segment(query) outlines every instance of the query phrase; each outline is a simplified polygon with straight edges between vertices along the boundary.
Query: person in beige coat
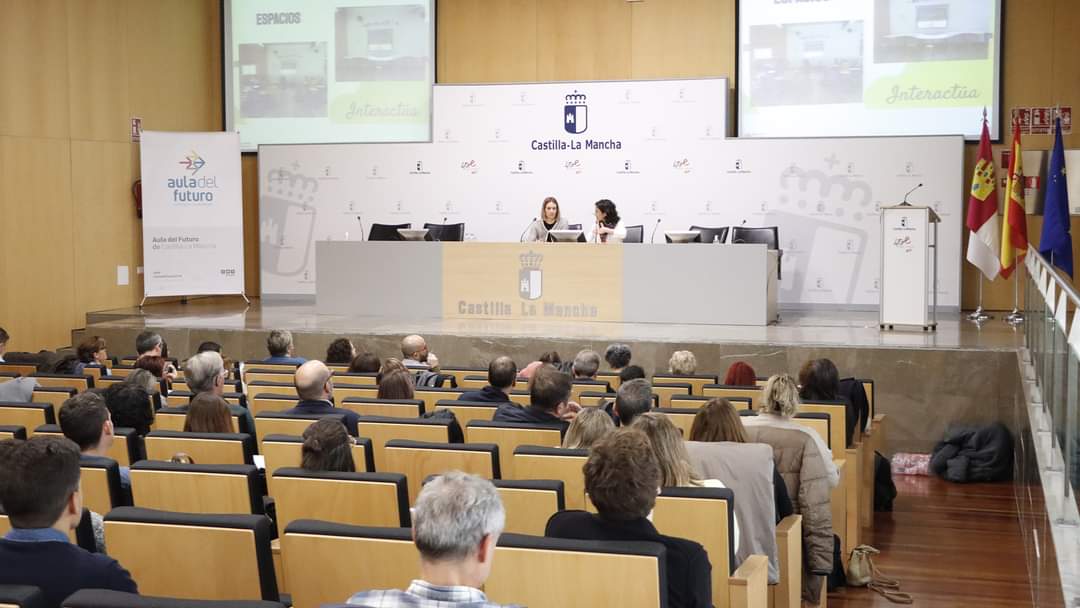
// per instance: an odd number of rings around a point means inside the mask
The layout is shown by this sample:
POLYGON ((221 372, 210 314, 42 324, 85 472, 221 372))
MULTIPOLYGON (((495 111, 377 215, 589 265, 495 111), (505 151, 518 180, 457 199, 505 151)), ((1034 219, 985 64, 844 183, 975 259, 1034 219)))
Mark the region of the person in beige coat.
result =
POLYGON ((790 418, 797 410, 798 399, 795 381, 790 375, 783 374, 771 377, 763 390, 762 415, 744 418, 747 441, 767 444, 772 447, 776 469, 780 474, 794 503, 795 511, 803 516, 803 563, 804 569, 802 596, 804 605, 816 606, 820 599, 825 576, 832 572, 834 543, 830 505, 831 490, 838 480, 830 454, 821 450, 812 433, 791 426, 790 418))

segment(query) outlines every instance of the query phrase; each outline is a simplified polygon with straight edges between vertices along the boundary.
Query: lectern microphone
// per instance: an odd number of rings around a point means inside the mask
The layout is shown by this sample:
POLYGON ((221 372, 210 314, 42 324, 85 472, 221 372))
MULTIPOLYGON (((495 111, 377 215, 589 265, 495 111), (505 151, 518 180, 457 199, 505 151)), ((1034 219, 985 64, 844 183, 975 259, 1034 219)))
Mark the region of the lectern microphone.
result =
POLYGON ((918 189, 923 187, 923 183, 919 183, 914 187, 906 193, 901 204, 905 206, 910 206, 907 200, 908 196, 918 189))
POLYGON ((526 227, 521 234, 519 238, 519 242, 523 242, 526 234, 532 227, 534 225, 538 218, 534 217, 529 223, 526 227))
POLYGON ((654 228, 650 237, 650 244, 653 244, 656 232, 661 222, 661 218, 657 218, 654 228))

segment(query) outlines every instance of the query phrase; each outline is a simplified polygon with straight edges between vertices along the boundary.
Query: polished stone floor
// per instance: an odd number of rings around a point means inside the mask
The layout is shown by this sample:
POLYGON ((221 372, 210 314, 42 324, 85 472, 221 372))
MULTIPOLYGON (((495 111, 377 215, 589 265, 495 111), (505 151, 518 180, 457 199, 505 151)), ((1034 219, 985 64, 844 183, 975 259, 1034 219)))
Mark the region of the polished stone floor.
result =
POLYGON ((583 340, 622 340, 678 343, 825 346, 992 350, 1013 350, 1023 342, 1023 332, 995 319, 979 325, 966 321, 957 313, 941 314, 937 332, 924 332, 920 328, 879 331, 876 312, 856 311, 813 311, 785 310, 779 323, 765 327, 722 325, 690 325, 588 322, 538 322, 374 318, 361 315, 319 315, 313 305, 264 303, 255 298, 248 307, 239 298, 204 298, 182 303, 151 304, 141 310, 137 307, 96 312, 88 315, 88 323, 98 327, 135 329, 145 327, 245 331, 265 331, 276 328, 324 334, 400 335, 411 333, 497 338, 557 338, 583 340))

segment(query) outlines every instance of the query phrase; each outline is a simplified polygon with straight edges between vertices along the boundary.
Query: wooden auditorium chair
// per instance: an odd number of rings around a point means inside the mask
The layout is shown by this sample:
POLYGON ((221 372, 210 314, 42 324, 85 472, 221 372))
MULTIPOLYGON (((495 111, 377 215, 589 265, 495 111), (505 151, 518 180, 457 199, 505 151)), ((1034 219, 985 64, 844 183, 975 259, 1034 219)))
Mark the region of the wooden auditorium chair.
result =
POLYGON ((46 608, 48 605, 40 588, 28 585, 0 585, 0 608, 46 608))
POLYGON ((424 402, 424 411, 433 411, 437 402, 441 400, 457 400, 464 391, 460 389, 428 387, 417 387, 414 394, 414 398, 424 402))
POLYGON ((298 397, 294 395, 284 395, 276 393, 257 392, 256 394, 248 393, 248 400, 250 413, 253 417, 257 417, 260 413, 267 412, 279 412, 293 408, 298 402, 298 397))
POLYGON ((298 400, 298 395, 295 386, 291 381, 286 382, 254 381, 250 383, 246 383, 244 393, 248 395, 273 394, 277 394, 292 398, 294 400, 298 400))
POLYGON ((514 478, 521 480, 558 480, 564 483, 565 504, 567 509, 585 509, 585 497, 583 467, 588 457, 588 449, 571 449, 531 446, 520 446, 514 450, 513 462, 514 478))
POLYGON ((313 471, 297 468, 280 468, 274 474, 274 498, 276 506, 278 530, 283 531, 290 522, 303 519, 311 519, 360 526, 410 527, 408 490, 406 476, 398 473, 357 473, 313 471))
POLYGON ((74 389, 78 392, 82 392, 94 387, 94 381, 92 376, 88 375, 54 374, 35 373, 30 376, 35 378, 40 386, 50 388, 70 388, 74 389))
POLYGON ((83 589, 69 596, 62 604, 62 608, 285 608, 285 604, 275 601, 253 600, 201 600, 170 598, 134 594, 102 589, 83 589))
POLYGON ((23 427, 27 433, 27 438, 32 437, 40 426, 47 424, 52 425, 56 424, 55 410, 53 404, 41 403, 0 402, 0 424, 23 427))
POLYGON ((263 480, 258 469, 253 465, 182 464, 147 460, 135 463, 130 472, 133 503, 137 507, 187 513, 226 513, 259 514, 265 513, 263 498, 265 491, 263 480))
MULTIPOLYGON (((281 468, 296 468, 301 466, 302 458, 302 446, 303 440, 301 436, 278 434, 273 434, 265 437, 260 451, 263 457, 264 467, 269 494, 274 497, 273 480, 273 473, 281 468)), ((374 461, 370 438, 354 438, 355 443, 350 447, 357 472, 374 472, 374 461)))
MULTIPOLYGON (((815 402, 801 402, 799 408, 800 413, 814 413, 828 416, 830 437, 827 442, 833 452, 834 458, 843 458, 846 463, 845 467, 847 492, 846 525, 846 535, 848 546, 852 548, 860 544, 862 511, 865 503, 863 499, 865 493, 873 493, 873 486, 866 487, 863 481, 863 468, 866 462, 863 442, 855 441, 851 447, 846 447, 847 409, 843 402, 815 402)), ((839 526, 839 522, 834 522, 834 527, 839 526)))
POLYGON ((424 481, 430 476, 453 470, 472 474, 488 479, 500 479, 498 446, 494 444, 474 443, 440 443, 395 439, 387 442, 384 448, 384 470, 405 475, 407 480, 409 504, 413 505, 424 481))
POLYGON ((707 385, 716 385, 719 381, 717 375, 705 374, 684 375, 666 374, 655 374, 652 378, 652 384, 681 384, 685 383, 691 385, 691 395, 704 396, 703 387, 707 385))
POLYGON ((611 392, 607 383, 599 380, 573 379, 571 387, 571 393, 570 400, 576 402, 580 399, 582 393, 587 392, 592 392, 607 393, 611 392))
POLYGON ((119 507, 106 516, 104 526, 110 556, 126 567, 138 583, 140 594, 187 599, 229 600, 260 599, 271 601, 280 601, 270 546, 273 530, 272 522, 263 515, 200 514, 167 512, 134 507, 119 507))
POLYGON ((14 374, 16 377, 21 376, 29 376, 34 374, 38 371, 36 365, 5 362, 0 362, 0 372, 7 374, 14 374))
POLYGON ((371 442, 375 468, 379 472, 399 472, 386 468, 385 449, 387 442, 397 439, 436 443, 450 443, 450 424, 448 420, 413 418, 398 418, 375 416, 361 416, 358 425, 358 435, 369 438, 371 442))
POLYGON ((734 386, 715 384, 713 385, 705 385, 702 390, 704 396, 711 397, 721 397, 728 398, 737 397, 750 399, 750 409, 756 411, 762 394, 762 387, 754 387, 734 386))
MULTIPOLYGON (((121 466, 130 466, 131 463, 136 462, 145 458, 143 440, 131 427, 114 427, 114 441, 107 453, 107 457, 113 459, 121 466)), ((39 434, 64 436, 58 424, 45 424, 37 427, 34 431, 35 435, 39 434)))
MULTIPOLYGON (((155 412, 155 430, 182 432, 185 424, 188 408, 186 407, 163 407, 155 412)), ((244 418, 240 413, 233 412, 231 416, 233 433, 253 433, 253 429, 247 429, 244 423, 244 418)))
POLYGON ((531 404, 531 396, 528 390, 512 390, 508 396, 511 402, 525 408, 531 404))
POLYGON ((111 458, 88 456, 83 455, 80 460, 81 478, 81 489, 84 506, 95 512, 103 515, 111 511, 115 507, 129 505, 127 495, 122 486, 120 472, 118 463, 111 458))
POLYGON ((483 376, 486 381, 487 368, 473 367, 460 367, 454 366, 448 367, 444 366, 438 371, 442 374, 455 377, 456 384, 460 387, 464 386, 464 381, 467 376, 483 376))
MULTIPOLYGON (((324 414, 295 414, 280 412, 261 412, 255 416, 256 437, 260 454, 262 449, 262 442, 266 436, 279 434, 301 436, 309 426, 320 419, 329 417, 339 419, 345 426, 345 415, 336 413, 324 414)), ((356 430, 348 427, 349 434, 355 436, 356 430)))
POLYGON ((488 385, 488 379, 486 375, 467 375, 463 380, 458 382, 459 387, 466 390, 479 390, 488 385))
POLYGON ((339 371, 335 371, 333 366, 327 366, 331 368, 333 380, 335 384, 340 384, 350 386, 377 386, 377 373, 350 373, 343 370, 339 371))
POLYGON ((661 413, 668 417, 672 422, 680 431, 684 440, 689 440, 693 422, 698 410, 672 406, 674 407, 663 407, 652 410, 658 413, 661 413))
POLYGON ((353 411, 360 415, 398 417, 420 417, 425 411, 425 405, 422 399, 387 399, 356 397, 351 397, 338 402, 339 407, 353 411))
POLYGON ((622 382, 618 373, 607 371, 600 371, 595 376, 597 381, 605 382, 615 391, 617 391, 622 382))
POLYGON ((562 424, 540 424, 493 421, 474 421, 464 428, 466 443, 488 443, 497 445, 499 449, 500 469, 504 478, 514 479, 513 458, 514 451, 517 447, 525 445, 552 447, 559 447, 562 442, 562 424))
POLYGON ((435 407, 436 410, 447 410, 453 412, 458 422, 464 429, 471 421, 491 421, 500 404, 487 402, 482 402, 451 400, 444 399, 436 402, 435 407))
POLYGON ((340 403, 347 399, 356 398, 376 399, 378 396, 378 387, 373 385, 347 384, 339 384, 335 383, 333 393, 335 403, 340 403))
POLYGON ((0 441, 11 439, 23 440, 27 439, 27 434, 26 427, 17 425, 0 424, 0 441))
POLYGON ((68 387, 51 387, 39 386, 34 388, 32 396, 32 402, 37 403, 48 403, 54 406, 56 412, 58 412, 63 403, 77 393, 76 389, 68 387))
POLYGON ((589 391, 585 391, 580 394, 576 402, 583 407, 604 407, 607 403, 612 402, 616 399, 618 393, 609 393, 589 391))
POLYGON ((565 509, 564 482, 557 480, 493 480, 504 506, 506 517, 504 532, 543 536, 547 521, 557 512, 565 509))
POLYGON ((253 457, 256 452, 255 438, 245 433, 190 433, 170 431, 152 431, 144 437, 146 456, 149 460, 168 461, 177 453, 184 453, 189 455, 196 464, 253 464, 253 457))

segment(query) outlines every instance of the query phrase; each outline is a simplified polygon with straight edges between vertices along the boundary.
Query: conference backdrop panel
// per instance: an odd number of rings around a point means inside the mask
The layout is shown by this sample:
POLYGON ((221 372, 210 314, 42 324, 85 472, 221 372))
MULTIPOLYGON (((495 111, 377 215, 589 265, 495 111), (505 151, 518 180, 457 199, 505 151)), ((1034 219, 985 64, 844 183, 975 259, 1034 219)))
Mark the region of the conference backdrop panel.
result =
POLYGON ((434 142, 427 144, 296 145, 259 147, 262 293, 267 296, 315 294, 314 244, 321 240, 360 240, 373 223, 465 222, 467 240, 513 242, 539 213, 543 197, 555 196, 569 222, 591 227, 595 200, 613 199, 625 224, 644 226, 645 241, 664 242, 663 232, 696 226, 778 226, 783 257, 780 304, 876 307, 879 287, 879 208, 902 201, 905 192, 922 183, 909 201, 934 207, 941 216, 939 303, 946 307, 959 307, 963 188, 961 136, 827 139, 725 139, 726 81, 706 80, 436 86, 434 142))

